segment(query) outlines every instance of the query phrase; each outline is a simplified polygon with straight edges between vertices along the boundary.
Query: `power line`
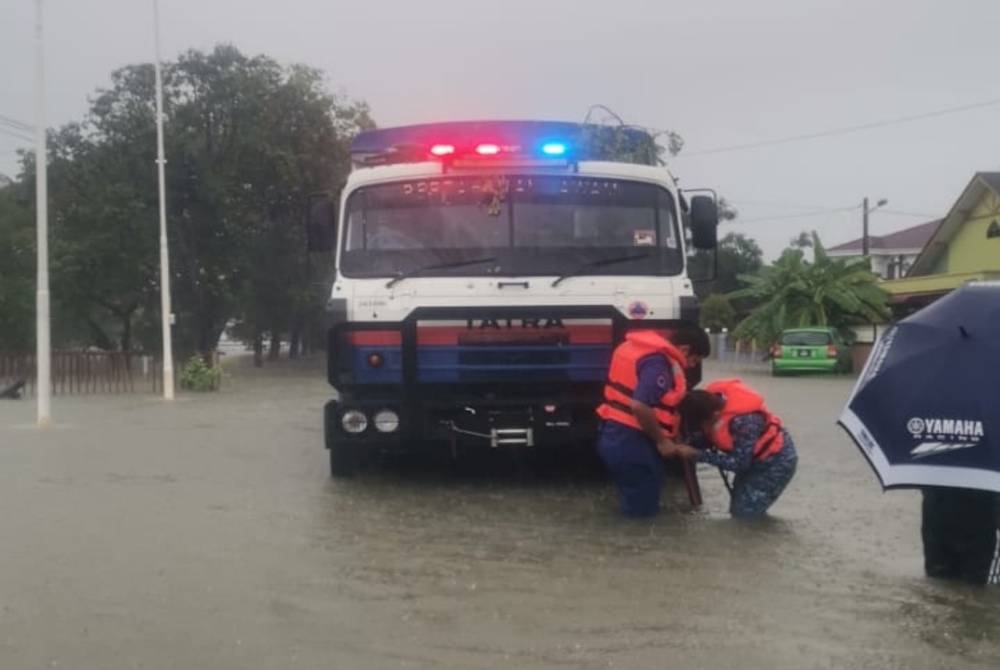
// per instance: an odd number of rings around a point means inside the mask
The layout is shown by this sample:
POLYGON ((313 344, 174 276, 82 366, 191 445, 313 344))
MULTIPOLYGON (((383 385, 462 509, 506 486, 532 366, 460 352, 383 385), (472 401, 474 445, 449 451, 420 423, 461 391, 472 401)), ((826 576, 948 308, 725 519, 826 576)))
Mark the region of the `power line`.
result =
POLYGON ((749 219, 742 219, 738 217, 731 222, 733 223, 747 223, 766 222, 804 218, 828 214, 860 210, 860 206, 856 205, 854 206, 837 208, 787 215, 758 217, 749 219))
POLYGON ((818 205, 814 204, 810 205, 798 203, 792 203, 769 201, 735 199, 725 198, 728 203, 742 206, 759 207, 772 207, 784 209, 791 209, 823 211, 828 211, 835 208, 829 205, 818 205))
POLYGON ((911 212, 899 210, 882 208, 879 211, 886 214, 919 218, 924 218, 929 220, 941 217, 939 215, 911 212))
POLYGON ((0 133, 2 133, 12 137, 15 137, 28 142, 34 142, 34 138, 26 134, 8 128, 0 125, 0 133))
POLYGON ((34 132, 34 126, 27 123, 6 115, 0 114, 0 123, 22 130, 30 132, 34 132))
MULTIPOLYGON (((727 202, 734 205, 754 207, 767 207, 784 209, 803 210, 800 214, 789 214, 787 218, 815 213, 827 213, 833 211, 838 211, 843 208, 835 208, 828 205, 810 205, 799 203, 789 203, 774 201, 769 201, 734 199, 726 198, 727 202)), ((938 215, 879 207, 878 212, 891 215, 932 219, 938 215)))
POLYGON ((679 154, 675 159, 753 149, 851 133, 908 123, 983 108, 1000 105, 1000 98, 959 106, 941 109, 921 114, 898 117, 849 126, 773 139, 738 144, 679 154))

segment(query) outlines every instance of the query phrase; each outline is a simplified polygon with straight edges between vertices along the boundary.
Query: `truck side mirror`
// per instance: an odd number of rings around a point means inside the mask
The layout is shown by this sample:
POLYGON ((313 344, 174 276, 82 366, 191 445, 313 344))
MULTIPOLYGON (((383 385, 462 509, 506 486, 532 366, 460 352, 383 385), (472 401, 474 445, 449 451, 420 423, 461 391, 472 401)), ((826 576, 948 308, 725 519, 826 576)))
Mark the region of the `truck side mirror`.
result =
POLYGON ((719 221, 718 207, 713 197, 702 195, 691 197, 690 206, 690 224, 692 245, 697 249, 706 250, 716 249, 717 244, 717 233, 719 221))
POLYGON ((330 252, 335 248, 337 235, 336 210, 334 202, 329 193, 318 193, 309 195, 307 206, 307 219, 306 226, 307 246, 308 252, 330 252))

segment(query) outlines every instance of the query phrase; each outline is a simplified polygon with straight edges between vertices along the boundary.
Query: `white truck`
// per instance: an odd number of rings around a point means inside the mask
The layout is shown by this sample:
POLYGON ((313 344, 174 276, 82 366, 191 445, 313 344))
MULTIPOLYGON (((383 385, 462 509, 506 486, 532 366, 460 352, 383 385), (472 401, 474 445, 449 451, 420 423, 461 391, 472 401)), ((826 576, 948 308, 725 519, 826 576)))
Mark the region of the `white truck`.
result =
POLYGON ((652 139, 637 130, 556 122, 458 122, 373 130, 359 134, 351 145, 354 167, 341 194, 336 217, 331 206, 311 208, 310 230, 325 229, 335 250, 336 268, 328 306, 328 380, 338 393, 325 406, 325 439, 333 477, 351 473, 364 451, 411 451, 435 444, 457 449, 583 446, 593 442, 602 390, 611 352, 630 328, 652 328, 664 331, 697 327, 697 302, 686 269, 688 248, 714 249, 718 216, 714 195, 695 195, 686 200, 666 167, 607 160, 598 144, 652 139))

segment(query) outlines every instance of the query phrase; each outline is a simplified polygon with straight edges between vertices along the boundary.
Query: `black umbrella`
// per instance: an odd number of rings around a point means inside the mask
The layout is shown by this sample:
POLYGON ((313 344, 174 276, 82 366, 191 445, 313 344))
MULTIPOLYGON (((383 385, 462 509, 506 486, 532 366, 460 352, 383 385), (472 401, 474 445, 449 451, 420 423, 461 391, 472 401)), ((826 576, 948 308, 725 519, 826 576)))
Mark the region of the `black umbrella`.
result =
POLYGON ((968 284, 887 329, 874 348, 839 421, 855 441, 885 487, 951 486, 1000 492, 1000 282, 979 282, 968 284))

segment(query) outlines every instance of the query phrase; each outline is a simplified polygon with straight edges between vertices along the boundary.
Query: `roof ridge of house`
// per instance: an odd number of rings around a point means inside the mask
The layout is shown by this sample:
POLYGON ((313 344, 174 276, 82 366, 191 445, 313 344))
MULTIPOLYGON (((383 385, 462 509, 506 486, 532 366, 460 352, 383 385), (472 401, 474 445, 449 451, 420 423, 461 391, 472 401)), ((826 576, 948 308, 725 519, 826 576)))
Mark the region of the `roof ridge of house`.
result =
MULTIPOLYGON (((911 232, 922 227, 930 228, 939 224, 942 219, 938 218, 936 219, 886 233, 879 235, 869 234, 869 246, 873 241, 883 242, 888 238, 911 232)), ((834 251, 839 250, 844 251, 862 247, 862 238, 856 238, 832 247, 827 251, 834 251)), ((928 240, 934 232, 930 232, 927 237, 928 240)), ((925 240, 918 246, 922 247, 927 240, 925 240)))

